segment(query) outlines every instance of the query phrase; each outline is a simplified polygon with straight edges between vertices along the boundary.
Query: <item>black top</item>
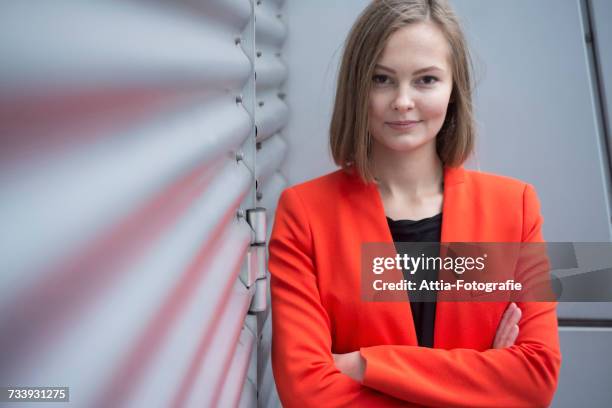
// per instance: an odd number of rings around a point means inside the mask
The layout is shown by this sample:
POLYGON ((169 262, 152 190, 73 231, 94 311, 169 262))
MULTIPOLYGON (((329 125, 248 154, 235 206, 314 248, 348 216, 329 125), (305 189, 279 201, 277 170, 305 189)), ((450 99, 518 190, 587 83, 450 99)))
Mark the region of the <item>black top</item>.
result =
MULTIPOLYGON (((395 221, 388 217, 387 220, 398 254, 403 255, 407 251, 396 243, 403 242, 440 242, 441 234, 442 215, 441 213, 432 217, 415 221, 411 220, 399 220, 395 221)), ((419 346, 429 347, 433 347, 433 338, 436 307, 435 301, 426 302, 418 301, 411 301, 410 303, 417 337, 419 346)), ((412 275, 404 273, 405 278, 416 282, 417 287, 423 279, 432 280, 437 280, 438 270, 425 272, 417 271, 412 275)))

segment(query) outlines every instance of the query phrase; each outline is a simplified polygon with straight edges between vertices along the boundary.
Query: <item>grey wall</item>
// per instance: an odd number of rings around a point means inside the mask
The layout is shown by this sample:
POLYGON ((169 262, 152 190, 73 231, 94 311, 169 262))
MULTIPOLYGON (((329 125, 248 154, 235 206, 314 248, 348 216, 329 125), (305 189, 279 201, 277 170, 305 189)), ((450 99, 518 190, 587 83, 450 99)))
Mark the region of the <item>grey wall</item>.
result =
POLYGON ((513 176, 534 184, 542 199, 542 207, 545 218, 544 235, 548 240, 569 241, 610 241, 610 209, 607 195, 600 133, 594 115, 595 111, 581 17, 577 0, 551 0, 534 2, 527 0, 495 1, 457 0, 453 2, 464 21, 464 25, 477 62, 477 77, 479 81, 475 99, 476 113, 480 126, 478 159, 483 170, 513 176))
POLYGON ((351 25, 368 1, 364 0, 338 0, 332 1, 314 0, 312 1, 289 1, 286 6, 289 30, 284 52, 290 73, 286 86, 288 104, 290 108, 290 120, 286 130, 290 147, 283 169, 291 185, 326 173, 335 169, 328 147, 328 129, 336 83, 336 77, 344 40, 351 25))

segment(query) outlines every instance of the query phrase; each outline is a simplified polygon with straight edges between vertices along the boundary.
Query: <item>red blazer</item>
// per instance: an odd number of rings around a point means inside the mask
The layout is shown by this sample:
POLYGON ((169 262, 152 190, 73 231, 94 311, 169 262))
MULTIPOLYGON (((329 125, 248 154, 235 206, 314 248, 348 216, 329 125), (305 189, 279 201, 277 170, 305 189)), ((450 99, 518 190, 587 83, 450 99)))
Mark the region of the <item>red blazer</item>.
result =
MULTIPOLYGON (((269 268, 271 276, 273 332, 272 347, 273 371, 280 399, 285 407, 321 407, 354 406, 375 407, 400 406, 483 407, 543 407, 551 403, 556 386, 561 362, 555 303, 519 303, 522 313, 519 336, 514 346, 503 349, 491 349, 496 330, 508 303, 439 302, 436 311, 433 348, 418 347, 409 302, 362 302, 360 288, 360 250, 362 242, 393 242, 377 187, 373 184, 365 184, 354 174, 340 170, 323 177, 286 189, 280 198, 269 248, 269 268), (334 365, 332 353, 346 353, 359 350, 366 362, 363 385, 341 373, 334 365)), ((542 242, 542 218, 535 190, 531 185, 509 178, 466 170, 460 167, 444 169, 444 193, 441 242, 542 242)))

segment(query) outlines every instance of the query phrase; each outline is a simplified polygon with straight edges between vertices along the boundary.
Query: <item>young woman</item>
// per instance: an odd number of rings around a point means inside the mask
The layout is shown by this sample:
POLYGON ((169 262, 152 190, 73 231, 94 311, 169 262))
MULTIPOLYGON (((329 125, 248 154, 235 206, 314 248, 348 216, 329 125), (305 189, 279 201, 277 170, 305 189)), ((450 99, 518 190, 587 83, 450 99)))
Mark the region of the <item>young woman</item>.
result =
POLYGON ((273 332, 272 365, 279 395, 284 407, 388 406, 545 407, 551 402, 556 387, 560 361, 555 303, 461 302, 364 302, 361 296, 360 246, 366 242, 420 241, 429 242, 542 242, 542 219, 535 190, 530 185, 514 179, 466 170, 461 167, 472 151, 474 141, 469 58, 463 34, 452 9, 442 0, 380 0, 372 2, 356 21, 348 37, 341 66, 330 132, 332 155, 341 170, 285 190, 280 198, 270 245, 273 332))

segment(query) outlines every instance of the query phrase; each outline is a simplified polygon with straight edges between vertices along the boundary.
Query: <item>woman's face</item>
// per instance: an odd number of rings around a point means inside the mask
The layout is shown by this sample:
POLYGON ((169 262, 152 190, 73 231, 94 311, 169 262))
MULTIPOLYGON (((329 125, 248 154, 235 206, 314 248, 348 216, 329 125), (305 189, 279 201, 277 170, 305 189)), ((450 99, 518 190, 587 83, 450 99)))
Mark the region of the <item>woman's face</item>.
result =
POLYGON ((443 125, 452 89, 452 76, 449 61, 450 51, 449 46, 443 34, 433 23, 415 23, 399 29, 390 36, 380 59, 377 63, 371 82, 369 101, 369 130, 372 135, 374 147, 387 149, 400 152, 409 152, 433 143, 435 148, 435 137, 443 125))

